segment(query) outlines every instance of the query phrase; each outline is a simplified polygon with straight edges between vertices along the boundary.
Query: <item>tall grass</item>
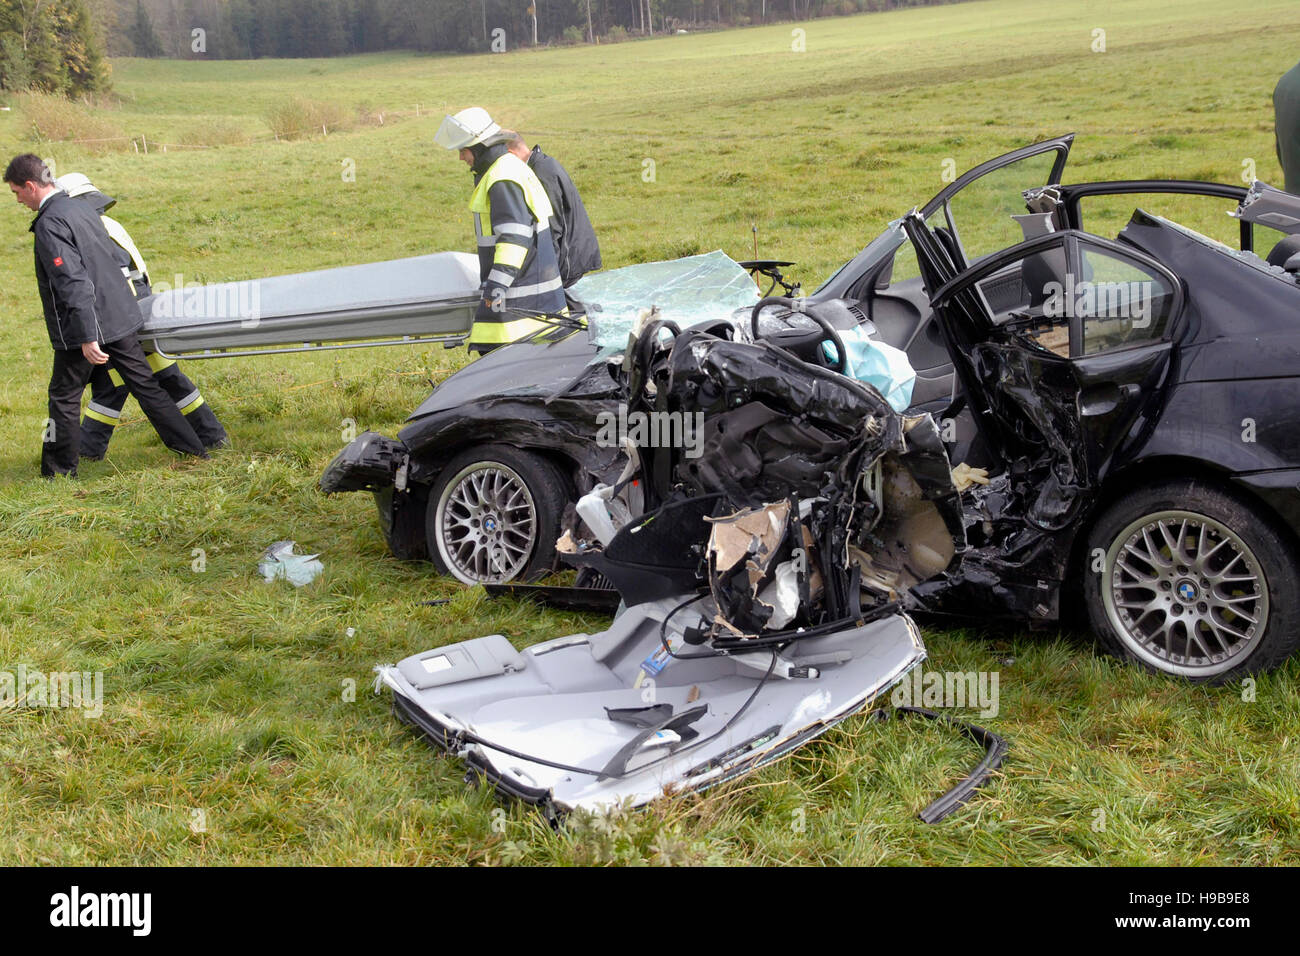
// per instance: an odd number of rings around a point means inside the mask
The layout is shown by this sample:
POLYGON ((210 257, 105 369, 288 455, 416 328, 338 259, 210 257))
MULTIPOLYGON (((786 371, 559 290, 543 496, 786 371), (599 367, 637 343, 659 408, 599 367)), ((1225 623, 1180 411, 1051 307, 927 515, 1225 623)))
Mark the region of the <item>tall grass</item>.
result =
POLYGON ((251 134, 240 124, 230 119, 215 119, 185 128, 178 135, 177 140, 180 145, 197 146, 214 146, 247 145, 251 140, 251 134))
POLYGON ((73 141, 89 152, 100 153, 130 148, 130 141, 121 128, 106 112, 102 106, 93 108, 82 102, 71 100, 61 96, 33 91, 14 95, 14 104, 21 112, 26 121, 30 138, 38 143, 73 141))
POLYGON ((356 122, 356 116, 344 106, 334 103, 294 96, 272 107, 266 114, 266 122, 277 139, 292 140, 339 131, 352 127, 356 122))

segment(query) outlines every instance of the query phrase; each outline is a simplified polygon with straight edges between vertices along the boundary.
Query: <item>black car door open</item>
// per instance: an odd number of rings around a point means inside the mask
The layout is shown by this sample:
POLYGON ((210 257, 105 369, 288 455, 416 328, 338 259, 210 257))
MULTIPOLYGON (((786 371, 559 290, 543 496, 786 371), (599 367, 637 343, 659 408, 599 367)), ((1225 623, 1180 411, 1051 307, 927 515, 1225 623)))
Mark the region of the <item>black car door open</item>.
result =
POLYGON ((915 212, 903 222, 917 253, 934 310, 978 426, 1000 461, 1032 471, 1031 461, 1044 465, 1037 500, 1030 504, 1029 518, 1042 527, 1059 527, 1068 520, 1081 493, 1094 488, 1154 423, 1170 369, 1171 336, 1181 304, 1181 284, 1159 263, 1132 248, 1075 231, 1053 233, 1021 243, 960 272, 944 244, 915 212), (994 276, 1003 281, 1008 274, 1019 275, 1026 291, 1020 302, 1000 311, 992 306, 981 285, 994 276))
POLYGON ((1100 483, 1114 467, 1137 449, 1156 422, 1171 369, 1172 337, 1182 300, 1181 282, 1161 264, 1134 249, 1079 233, 1072 242, 1074 267, 1082 278, 1069 307, 1076 317, 1071 326, 1070 362, 1077 389, 1077 412, 1088 457, 1090 477, 1100 483))

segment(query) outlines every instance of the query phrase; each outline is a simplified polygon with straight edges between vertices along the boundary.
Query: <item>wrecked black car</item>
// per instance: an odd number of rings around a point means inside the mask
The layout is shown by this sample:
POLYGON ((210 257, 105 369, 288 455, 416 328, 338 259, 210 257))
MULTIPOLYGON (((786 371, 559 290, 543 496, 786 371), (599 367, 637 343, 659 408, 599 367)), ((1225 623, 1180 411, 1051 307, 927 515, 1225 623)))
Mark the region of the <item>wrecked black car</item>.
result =
MULTIPOLYGON (((928 203, 897 221, 807 298, 762 300, 737 334, 770 343, 811 364, 843 368, 846 338, 858 333, 905 351, 915 373, 910 412, 930 412, 962 491, 963 533, 956 562, 904 589, 916 607, 1053 623, 1077 595, 1105 648, 1157 670, 1197 680, 1221 680, 1274 667, 1300 643, 1290 596, 1300 587, 1296 550, 1300 516, 1300 462, 1293 424, 1300 415, 1300 354, 1297 337, 1300 199, 1266 187, 1156 180, 1058 185, 1073 137, 1065 136, 1008 153, 964 173, 928 203), (1149 210, 1171 195, 1221 203, 1239 217, 1238 242, 1225 246, 1149 210), (1109 214, 1122 202, 1129 222, 1107 236, 1109 214)), ((590 331, 576 331, 558 341, 521 343, 496 351, 447 379, 413 415, 395 441, 367 432, 341 453, 321 480, 325 491, 372 490, 390 547, 399 558, 426 558, 467 583, 525 578, 555 566, 555 536, 567 527, 579 539, 598 536, 573 503, 626 474, 627 450, 595 441, 598 428, 631 394, 619 371, 627 355, 599 347, 590 331)), ((633 516, 644 511, 645 475, 627 478, 618 498, 633 516)), ((746 448, 744 440, 717 446, 733 456, 746 448)))
MULTIPOLYGON (((773 344, 734 341, 730 323, 699 331, 656 320, 642 329, 618 365, 626 418, 697 421, 700 443, 627 444, 628 465, 614 486, 598 485, 579 507, 602 532, 597 542, 565 535, 566 560, 608 577, 627 606, 604 632, 563 636, 518 652, 503 635, 492 635, 415 654, 377 673, 393 694, 395 710, 441 748, 460 755, 500 790, 556 814, 642 804, 662 796, 712 786, 773 761, 871 704, 925 658, 919 631, 901 605, 910 586, 954 566, 965 535, 961 503, 932 417, 901 415, 873 388, 773 344), (639 515, 630 517, 627 493, 635 480, 639 515)), ((999 762, 1007 744, 979 728, 966 729, 990 748, 978 771, 922 814, 935 821, 960 804, 999 762)))

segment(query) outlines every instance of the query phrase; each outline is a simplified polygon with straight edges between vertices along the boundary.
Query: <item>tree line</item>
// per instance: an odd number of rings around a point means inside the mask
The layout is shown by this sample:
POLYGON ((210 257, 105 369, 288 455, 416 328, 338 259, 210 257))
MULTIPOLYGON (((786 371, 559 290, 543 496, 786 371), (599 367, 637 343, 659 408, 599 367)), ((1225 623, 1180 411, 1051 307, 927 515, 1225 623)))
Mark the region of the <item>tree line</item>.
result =
POLYGON ((0 0, 0 89, 15 90, 38 89, 46 92, 81 95, 105 89, 109 81, 109 68, 104 56, 101 33, 94 20, 89 0, 0 0))
POLYGON ((535 44, 595 42, 706 26, 719 27, 929 5, 957 0, 0 0, 0 89, 33 89, 77 95, 104 89, 110 80, 106 56, 237 59, 272 57, 323 57, 398 49, 475 52, 496 51, 535 44))

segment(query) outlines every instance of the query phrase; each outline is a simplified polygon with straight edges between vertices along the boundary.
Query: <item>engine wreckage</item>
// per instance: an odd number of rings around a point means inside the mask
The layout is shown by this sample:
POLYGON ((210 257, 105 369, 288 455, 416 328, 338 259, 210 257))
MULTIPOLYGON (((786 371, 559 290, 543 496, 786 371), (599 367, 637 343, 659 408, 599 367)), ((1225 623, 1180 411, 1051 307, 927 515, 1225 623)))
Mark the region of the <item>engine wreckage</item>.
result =
MULTIPOLYGON (((500 634, 433 649, 377 670, 400 714, 441 747, 461 755, 500 790, 555 812, 642 804, 662 795, 707 787, 764 765, 867 707, 923 661, 926 649, 910 615, 917 583, 954 571, 965 547, 966 519, 937 427, 930 415, 900 415, 875 388, 769 341, 738 341, 731 323, 684 330, 652 317, 614 360, 586 367, 572 386, 589 391, 593 367, 619 406, 620 422, 690 416, 703 430, 691 446, 622 443, 626 464, 620 475, 594 487, 567 514, 559 550, 567 563, 604 577, 626 606, 601 633, 569 635, 518 651, 500 634)), ((973 775, 921 816, 936 821, 961 803, 1001 761, 1007 744, 979 727, 964 727, 989 753, 973 775)))

